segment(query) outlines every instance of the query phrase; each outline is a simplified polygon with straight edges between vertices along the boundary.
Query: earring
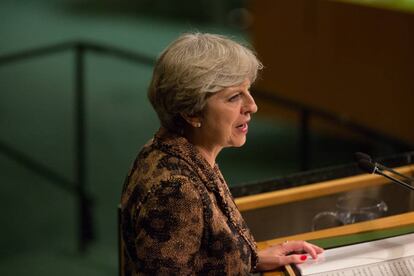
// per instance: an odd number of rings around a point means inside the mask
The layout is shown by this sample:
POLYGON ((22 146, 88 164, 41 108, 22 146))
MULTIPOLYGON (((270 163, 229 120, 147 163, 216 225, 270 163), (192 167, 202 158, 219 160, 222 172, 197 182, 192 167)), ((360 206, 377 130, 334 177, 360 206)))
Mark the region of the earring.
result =
POLYGON ((201 127, 201 123, 199 122, 197 122, 197 124, 196 122, 194 126, 197 128, 201 127))

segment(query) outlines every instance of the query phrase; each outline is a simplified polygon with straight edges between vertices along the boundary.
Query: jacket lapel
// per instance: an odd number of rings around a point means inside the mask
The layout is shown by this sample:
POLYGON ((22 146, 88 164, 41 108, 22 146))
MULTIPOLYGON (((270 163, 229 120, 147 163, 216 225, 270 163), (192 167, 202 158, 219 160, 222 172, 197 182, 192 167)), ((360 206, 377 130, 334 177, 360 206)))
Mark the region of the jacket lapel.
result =
POLYGON ((252 251, 255 255, 257 251, 256 243, 238 209, 233 199, 225 181, 217 165, 213 169, 201 155, 196 148, 183 137, 176 134, 170 133, 163 129, 160 129, 155 136, 154 143, 157 147, 164 151, 185 161, 193 168, 208 190, 214 194, 218 203, 220 208, 237 231, 249 245, 252 251))

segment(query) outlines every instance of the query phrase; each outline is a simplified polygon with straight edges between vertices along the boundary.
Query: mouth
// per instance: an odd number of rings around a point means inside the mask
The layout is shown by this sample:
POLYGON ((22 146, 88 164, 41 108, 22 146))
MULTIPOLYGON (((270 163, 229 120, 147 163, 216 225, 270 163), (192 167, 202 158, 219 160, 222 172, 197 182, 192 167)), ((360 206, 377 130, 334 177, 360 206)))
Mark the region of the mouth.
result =
POLYGON ((241 124, 235 127, 238 129, 242 132, 245 132, 243 133, 247 132, 248 128, 248 124, 247 122, 242 124, 241 124))

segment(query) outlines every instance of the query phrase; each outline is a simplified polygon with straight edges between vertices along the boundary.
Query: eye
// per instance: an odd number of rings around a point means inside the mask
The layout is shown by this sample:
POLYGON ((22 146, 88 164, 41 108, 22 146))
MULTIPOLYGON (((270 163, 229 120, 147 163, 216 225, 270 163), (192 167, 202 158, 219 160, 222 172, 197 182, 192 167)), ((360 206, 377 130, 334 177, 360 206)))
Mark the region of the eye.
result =
POLYGON ((229 98, 230 103, 231 102, 234 102, 235 101, 241 97, 241 93, 238 93, 234 95, 229 98))

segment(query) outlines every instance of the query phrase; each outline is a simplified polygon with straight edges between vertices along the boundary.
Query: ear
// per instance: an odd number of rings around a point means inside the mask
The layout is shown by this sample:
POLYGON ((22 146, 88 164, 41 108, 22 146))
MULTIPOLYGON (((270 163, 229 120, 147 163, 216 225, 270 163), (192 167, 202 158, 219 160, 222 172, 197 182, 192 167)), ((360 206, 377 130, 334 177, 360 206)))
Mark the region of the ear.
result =
POLYGON ((201 126, 201 117, 197 115, 191 115, 183 113, 180 113, 180 114, 185 121, 190 125, 196 128, 202 127, 201 126))

